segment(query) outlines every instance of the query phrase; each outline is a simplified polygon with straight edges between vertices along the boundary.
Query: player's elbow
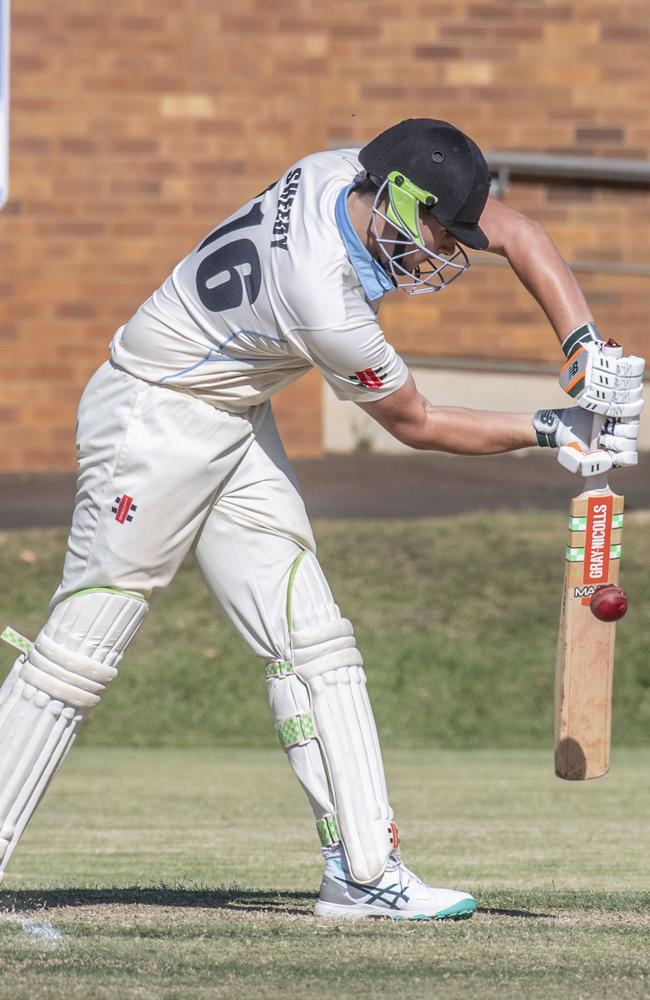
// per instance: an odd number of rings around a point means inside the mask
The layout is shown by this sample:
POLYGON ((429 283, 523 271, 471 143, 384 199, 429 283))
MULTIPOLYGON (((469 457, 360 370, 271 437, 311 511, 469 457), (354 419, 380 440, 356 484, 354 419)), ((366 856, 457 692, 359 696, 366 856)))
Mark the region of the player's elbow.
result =
POLYGON ((385 427, 393 437, 402 444, 413 449, 426 450, 430 447, 424 434, 425 421, 402 420, 398 420, 385 427))
POLYGON ((522 216, 521 228, 520 233, 520 237, 530 243, 545 243, 549 241, 550 237, 548 232, 542 223, 535 219, 526 216, 522 216))
POLYGON ((359 404, 361 408, 387 431, 391 436, 404 445, 414 448, 424 448, 428 404, 426 399, 417 391, 411 376, 405 386, 381 400, 371 404, 359 404))
POLYGON ((536 251, 541 255, 551 241, 549 234, 543 225, 536 220, 518 213, 517 225, 513 226, 504 245, 505 256, 516 261, 521 255, 526 255, 536 251))
POLYGON ((471 416, 468 423, 469 411, 459 408, 433 406, 427 403, 420 414, 412 413, 412 419, 399 422, 394 425, 391 432, 400 442, 415 450, 436 451, 458 454, 483 454, 484 449, 480 443, 480 437, 472 427, 471 416))
POLYGON ((390 434, 403 445, 416 450, 445 450, 444 446, 446 419, 444 411, 440 408, 434 407, 421 395, 413 405, 402 409, 389 415, 384 414, 381 423, 390 434))

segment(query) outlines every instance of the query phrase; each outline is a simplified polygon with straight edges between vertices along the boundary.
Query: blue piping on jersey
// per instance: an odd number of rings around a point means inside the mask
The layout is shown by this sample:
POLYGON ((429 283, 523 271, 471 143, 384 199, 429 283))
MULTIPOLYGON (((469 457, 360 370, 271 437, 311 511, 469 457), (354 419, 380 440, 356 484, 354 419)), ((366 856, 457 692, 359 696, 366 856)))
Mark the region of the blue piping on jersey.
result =
POLYGON ((158 379, 155 384, 162 384, 167 381, 184 375, 210 362, 219 362, 228 363, 234 361, 242 361, 252 364, 269 361, 267 358, 249 358, 239 356, 235 357, 226 355, 221 357, 213 356, 217 353, 224 351, 228 344, 243 334, 252 334, 266 340, 282 344, 287 343, 286 338, 277 337, 252 330, 244 329, 236 331, 227 338, 224 343, 216 348, 211 348, 205 356, 193 365, 158 379))
POLYGON ((342 189, 337 199, 335 207, 335 217, 339 232, 347 250, 350 261, 360 281, 364 292, 368 300, 372 301, 381 298, 387 291, 395 291, 395 285, 377 261, 373 258, 353 227, 349 217, 347 203, 349 194, 356 184, 354 182, 342 189))

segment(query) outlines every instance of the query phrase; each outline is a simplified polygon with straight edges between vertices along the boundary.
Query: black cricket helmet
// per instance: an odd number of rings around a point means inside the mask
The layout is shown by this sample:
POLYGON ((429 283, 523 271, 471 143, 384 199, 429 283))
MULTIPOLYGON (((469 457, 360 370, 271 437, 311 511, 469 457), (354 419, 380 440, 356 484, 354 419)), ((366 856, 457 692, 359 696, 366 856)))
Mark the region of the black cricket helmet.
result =
POLYGON ((419 204, 426 206, 442 226, 460 243, 475 249, 486 249, 488 240, 478 224, 488 197, 491 178, 489 168, 478 146, 469 137, 448 122, 431 119, 408 119, 386 130, 369 142, 359 153, 359 160, 370 178, 379 186, 387 187, 388 201, 387 218, 402 231, 406 230, 418 244, 422 242, 419 220, 419 204))

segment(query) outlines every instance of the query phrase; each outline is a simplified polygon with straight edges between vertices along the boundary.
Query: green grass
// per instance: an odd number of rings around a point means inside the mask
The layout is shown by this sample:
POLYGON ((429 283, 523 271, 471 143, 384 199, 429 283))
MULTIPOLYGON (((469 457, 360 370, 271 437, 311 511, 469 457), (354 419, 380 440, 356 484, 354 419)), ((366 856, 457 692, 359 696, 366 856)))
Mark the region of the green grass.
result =
POLYGON ((650 750, 619 750, 608 777, 584 784, 562 783, 552 776, 548 754, 538 751, 390 751, 388 773, 407 862, 428 880, 473 890, 481 908, 471 921, 459 924, 338 923, 310 917, 321 871, 313 825, 307 806, 280 750, 130 749, 87 747, 74 749, 20 845, 0 894, 0 999, 185 1000, 189 998, 283 998, 301 1000, 318 996, 393 998, 530 998, 569 997, 573 1000, 636 1000, 650 995, 650 881, 647 862, 650 750))
MULTIPOLYGON (((320 556, 344 614, 353 620, 364 657, 379 729, 385 743, 395 747, 538 747, 550 745, 552 726, 554 657, 566 535, 563 516, 532 511, 410 521, 324 522, 316 525, 320 556)), ((87 725, 81 739, 90 745, 273 745, 275 741, 260 664, 213 608, 195 566, 188 560, 169 589, 154 602, 151 613, 101 707, 87 725)), ((613 731, 614 745, 647 745, 650 720, 650 539, 647 515, 629 515, 625 530, 622 581, 631 596, 630 612, 618 628, 613 731)), ((63 532, 37 531, 0 534, 0 608, 5 621, 32 637, 43 622, 47 602, 58 581, 65 540, 63 532)), ((2 669, 9 669, 11 651, 3 653, 2 669)))
MULTIPOLYGON (((213 609, 191 561, 157 602, 130 654, 23 838, 0 892, 0 1000, 156 1000, 341 997, 408 998, 624 1000, 650 997, 650 882, 647 843, 650 815, 648 727, 650 723, 649 535, 643 514, 626 523, 623 580, 632 608, 618 631, 612 768, 607 778, 585 783, 562 783, 552 776, 553 663, 565 539, 563 518, 531 512, 400 522, 317 524, 320 554, 342 611, 355 622, 387 759, 389 782, 407 862, 431 883, 470 889, 480 901, 476 918, 460 924, 329 923, 310 916, 322 871, 311 814, 274 738, 260 666, 213 609)), ((32 637, 40 626, 60 572, 65 536, 61 531, 0 533, 0 607, 5 621, 32 637)), ((7 647, 0 672, 12 661, 7 647)))

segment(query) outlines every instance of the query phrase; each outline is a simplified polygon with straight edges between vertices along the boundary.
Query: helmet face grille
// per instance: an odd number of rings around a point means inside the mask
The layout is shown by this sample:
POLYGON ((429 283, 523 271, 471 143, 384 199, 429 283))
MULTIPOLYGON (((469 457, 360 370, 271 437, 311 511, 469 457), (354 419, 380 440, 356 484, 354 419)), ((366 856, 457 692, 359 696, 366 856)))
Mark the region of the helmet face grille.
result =
POLYGON ((417 217, 417 230, 415 234, 401 217, 401 212, 392 209, 389 189, 395 186, 387 178, 380 187, 373 202, 371 218, 371 229, 380 253, 382 267, 391 277, 396 287, 412 295, 441 291, 469 268, 470 263, 464 250, 457 245, 454 253, 449 256, 438 254, 425 245, 421 233, 419 219, 419 202, 411 197, 417 217), (425 261, 417 267, 408 268, 408 259, 418 249, 426 254, 425 261), (387 222, 392 227, 393 233, 385 235, 387 222), (381 208, 386 202, 386 209, 381 208))

